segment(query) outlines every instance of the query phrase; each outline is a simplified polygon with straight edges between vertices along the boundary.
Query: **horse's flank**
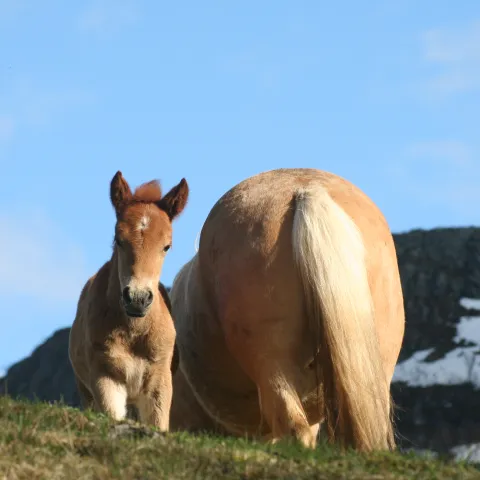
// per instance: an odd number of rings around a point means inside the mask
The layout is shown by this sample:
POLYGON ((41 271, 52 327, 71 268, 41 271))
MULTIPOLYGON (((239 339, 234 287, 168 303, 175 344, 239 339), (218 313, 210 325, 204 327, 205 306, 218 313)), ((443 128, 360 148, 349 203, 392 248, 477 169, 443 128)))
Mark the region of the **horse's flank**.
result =
POLYGON ((249 178, 226 193, 213 208, 202 230, 198 253, 177 276, 171 291, 172 306, 181 361, 174 382, 180 386, 175 390, 171 416, 172 428, 211 429, 239 435, 257 435, 274 440, 291 434, 306 446, 314 446, 319 423, 326 421, 329 438, 362 450, 394 447, 389 387, 404 335, 403 299, 393 239, 383 215, 368 197, 348 181, 329 173, 307 169, 271 171, 249 178))
POLYGON ((143 422, 152 424, 163 430, 169 430, 169 416, 172 393, 172 371, 178 362, 178 355, 174 354, 175 330, 171 316, 169 299, 164 286, 158 281, 166 253, 172 241, 171 222, 184 208, 188 194, 188 185, 183 181, 163 197, 158 182, 150 182, 141 186, 133 194, 121 174, 117 174, 111 182, 111 200, 116 212, 115 239, 112 256, 85 285, 79 298, 76 316, 70 332, 69 353, 82 403, 85 408, 95 408, 118 420, 126 416, 128 403, 136 406, 143 422))

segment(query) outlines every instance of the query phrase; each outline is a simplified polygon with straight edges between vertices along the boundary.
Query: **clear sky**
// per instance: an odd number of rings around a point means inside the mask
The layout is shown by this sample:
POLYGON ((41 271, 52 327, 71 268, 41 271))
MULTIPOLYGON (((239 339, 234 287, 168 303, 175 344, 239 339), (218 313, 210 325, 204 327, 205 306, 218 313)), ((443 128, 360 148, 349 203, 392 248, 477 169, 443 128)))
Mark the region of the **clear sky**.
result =
POLYGON ((119 168, 133 186, 158 177, 166 191, 185 176, 191 186, 190 204, 175 224, 173 249, 168 254, 162 279, 168 286, 181 265, 194 254, 195 240, 211 207, 226 190, 250 175, 277 167, 313 167, 338 173, 360 186, 381 207, 394 233, 411 229, 480 224, 479 152, 480 104, 480 2, 463 0, 295 1, 269 0, 164 2, 160 1, 97 0, 77 2, 61 0, 0 0, 0 302, 1 308, 0 369, 25 356, 56 329, 72 323, 81 286, 110 256, 115 216, 108 197, 110 179, 119 168))

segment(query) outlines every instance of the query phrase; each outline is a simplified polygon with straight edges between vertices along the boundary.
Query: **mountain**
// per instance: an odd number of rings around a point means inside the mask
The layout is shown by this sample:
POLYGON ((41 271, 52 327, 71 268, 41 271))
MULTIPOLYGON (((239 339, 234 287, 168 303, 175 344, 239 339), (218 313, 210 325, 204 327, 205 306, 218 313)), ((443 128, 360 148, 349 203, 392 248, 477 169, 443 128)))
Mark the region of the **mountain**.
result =
MULTIPOLYGON (((446 228, 430 230, 417 230, 394 235, 403 286, 407 321, 403 346, 395 373, 392 392, 396 407, 396 421, 400 445, 406 448, 425 449, 446 453, 454 447, 465 450, 464 446, 480 442, 480 228, 446 228)), ((56 331, 28 357, 10 367, 5 377, 0 380, 0 393, 39 399, 50 402, 62 399, 73 407, 79 404, 67 353, 69 328, 56 331)))
POLYGON ((404 343, 395 372, 392 392, 397 408, 397 424, 403 445, 445 453, 453 447, 480 442, 480 367, 480 296, 480 228, 450 228, 426 231, 419 230, 395 236, 403 288, 407 322, 404 343))

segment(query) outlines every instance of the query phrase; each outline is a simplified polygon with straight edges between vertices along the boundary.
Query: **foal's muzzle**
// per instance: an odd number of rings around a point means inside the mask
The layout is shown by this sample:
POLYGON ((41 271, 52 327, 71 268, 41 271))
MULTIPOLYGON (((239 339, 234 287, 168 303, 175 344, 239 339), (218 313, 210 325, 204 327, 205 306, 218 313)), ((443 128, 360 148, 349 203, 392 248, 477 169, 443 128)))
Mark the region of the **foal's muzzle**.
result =
POLYGON ((153 293, 150 289, 140 290, 133 290, 128 286, 123 289, 122 296, 123 304, 126 314, 130 317, 138 318, 146 315, 153 301, 153 293))

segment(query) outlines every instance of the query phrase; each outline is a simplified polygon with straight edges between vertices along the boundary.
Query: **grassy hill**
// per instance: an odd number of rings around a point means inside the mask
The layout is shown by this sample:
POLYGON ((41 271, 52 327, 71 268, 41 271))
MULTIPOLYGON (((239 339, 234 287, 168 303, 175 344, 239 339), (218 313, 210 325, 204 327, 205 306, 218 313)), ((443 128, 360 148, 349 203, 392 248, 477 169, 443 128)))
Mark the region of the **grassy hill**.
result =
POLYGON ((381 453, 362 455, 352 452, 342 453, 334 448, 322 445, 314 452, 304 450, 300 447, 288 443, 271 446, 240 440, 174 433, 163 435, 149 428, 132 423, 115 424, 103 416, 58 405, 17 401, 7 397, 0 397, 0 478, 11 479, 109 479, 113 478, 132 479, 190 479, 194 478, 261 479, 371 479, 469 479, 480 478, 480 471, 470 466, 397 453, 381 453))

